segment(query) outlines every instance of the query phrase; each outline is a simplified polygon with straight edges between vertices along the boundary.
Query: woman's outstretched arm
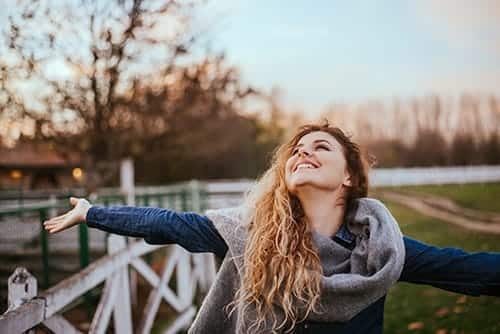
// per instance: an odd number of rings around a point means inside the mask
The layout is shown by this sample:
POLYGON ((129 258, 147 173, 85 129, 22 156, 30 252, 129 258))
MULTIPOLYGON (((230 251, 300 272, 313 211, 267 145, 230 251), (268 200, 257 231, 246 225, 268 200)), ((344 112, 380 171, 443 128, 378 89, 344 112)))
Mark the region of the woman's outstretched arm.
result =
POLYGON ((442 248, 434 247, 408 237, 404 237, 406 253, 405 264, 400 280, 412 283, 431 285, 446 290, 476 296, 481 295, 500 296, 500 253, 496 252, 476 252, 470 253, 458 248, 442 248))
POLYGON ((105 207, 93 206, 85 199, 70 198, 70 202, 75 207, 65 214, 51 219, 44 223, 45 228, 51 233, 55 233, 71 227, 80 223, 87 223, 88 226, 112 233, 128 236, 144 238, 146 242, 153 244, 178 244, 190 252, 211 252, 222 258, 228 249, 225 242, 216 230, 211 221, 205 216, 192 212, 178 212, 173 210, 147 207, 135 207, 125 206, 105 207))

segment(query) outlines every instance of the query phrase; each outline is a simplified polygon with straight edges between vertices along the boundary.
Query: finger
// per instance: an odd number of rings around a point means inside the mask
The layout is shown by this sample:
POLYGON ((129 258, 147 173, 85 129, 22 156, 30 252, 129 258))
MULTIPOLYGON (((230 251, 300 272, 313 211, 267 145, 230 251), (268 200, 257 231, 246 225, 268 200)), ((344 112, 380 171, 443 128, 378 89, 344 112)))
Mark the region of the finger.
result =
POLYGON ((58 229, 54 227, 51 228, 47 231, 52 234, 58 232, 58 229))
POLYGON ((59 231, 54 228, 51 229, 50 229, 47 231, 51 234, 57 233, 59 231))
POLYGON ((71 218, 71 212, 72 211, 68 212, 63 215, 58 216, 50 219, 43 222, 44 225, 52 225, 62 223, 66 221, 71 218))
POLYGON ((61 224, 56 225, 52 228, 50 233, 56 233, 64 230, 68 228, 68 226, 66 225, 61 223, 61 224))
POLYGON ((45 230, 49 232, 50 233, 54 233, 51 231, 53 231, 55 227, 53 226, 44 226, 45 230))
POLYGON ((53 227, 64 222, 64 220, 52 220, 44 222, 44 227, 53 227))
POLYGON ((77 205, 78 201, 78 199, 74 197, 70 197, 70 202, 73 206, 77 205))
POLYGON ((63 223, 63 221, 58 221, 54 222, 48 222, 44 223, 44 227, 51 228, 58 225, 63 223))
POLYGON ((46 220, 46 222, 52 222, 61 220, 65 218, 69 215, 69 211, 68 213, 66 213, 62 215, 50 218, 51 219, 46 220))
POLYGON ((63 229, 62 228, 61 226, 65 226, 63 224, 59 224, 57 225, 47 226, 46 229, 49 233, 54 233, 58 232, 63 229))
POLYGON ((65 219, 68 215, 69 217, 70 212, 68 212, 64 214, 59 216, 54 217, 48 220, 44 221, 44 225, 47 224, 52 224, 60 222, 60 221, 65 219))

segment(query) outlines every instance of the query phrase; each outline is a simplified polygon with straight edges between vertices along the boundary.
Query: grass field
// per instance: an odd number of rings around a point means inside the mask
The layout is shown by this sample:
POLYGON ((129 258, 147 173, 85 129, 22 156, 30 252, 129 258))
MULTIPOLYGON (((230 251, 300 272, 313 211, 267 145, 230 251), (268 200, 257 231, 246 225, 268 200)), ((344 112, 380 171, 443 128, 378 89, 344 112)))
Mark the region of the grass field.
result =
MULTIPOLYGON (((500 333, 500 298, 494 297, 468 297, 427 286, 404 283, 398 283, 390 292, 387 299, 385 313, 385 333, 412 333, 431 334, 472 333, 489 334, 500 333), (421 327, 421 329, 408 330, 409 326, 421 327)), ((500 237, 470 232, 419 214, 413 211, 396 204, 386 203, 391 211, 398 221, 404 234, 429 244, 443 247, 448 246, 457 247, 470 251, 489 251, 500 252, 500 237)), ((461 189, 468 194, 475 192, 478 188, 474 185, 469 190, 467 185, 461 189)), ((500 188, 496 185, 497 192, 500 188)))
POLYGON ((449 198, 455 201, 460 205, 469 208, 494 212, 500 212, 500 183, 492 183, 484 184, 478 183, 476 184, 468 184, 462 185, 458 184, 438 185, 412 186, 393 188, 386 188, 388 191, 392 189, 406 191, 431 194, 449 198))

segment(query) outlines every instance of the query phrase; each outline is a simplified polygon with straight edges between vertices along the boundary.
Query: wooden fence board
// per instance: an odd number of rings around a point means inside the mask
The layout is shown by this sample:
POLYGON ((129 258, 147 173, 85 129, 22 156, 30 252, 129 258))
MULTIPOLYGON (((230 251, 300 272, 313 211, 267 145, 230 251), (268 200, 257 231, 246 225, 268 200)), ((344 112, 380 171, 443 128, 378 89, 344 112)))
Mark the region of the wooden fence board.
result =
POLYGON ((49 329, 54 333, 75 334, 82 334, 82 332, 81 332, 77 329, 68 321, 62 316, 60 315, 55 315, 50 318, 45 320, 43 323, 44 327, 45 326, 49 329))

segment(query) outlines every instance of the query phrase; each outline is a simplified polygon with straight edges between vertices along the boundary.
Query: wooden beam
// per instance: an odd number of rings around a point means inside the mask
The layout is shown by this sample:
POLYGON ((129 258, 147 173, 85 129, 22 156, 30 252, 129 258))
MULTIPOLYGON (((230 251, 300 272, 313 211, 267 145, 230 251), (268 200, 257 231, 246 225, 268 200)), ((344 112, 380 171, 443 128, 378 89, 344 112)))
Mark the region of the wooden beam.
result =
POLYGON ((152 269, 140 258, 132 259, 131 265, 137 272, 142 275, 154 289, 158 289, 161 295, 165 300, 168 303, 178 312, 182 311, 181 303, 179 299, 175 294, 168 286, 168 284, 160 285, 160 279, 152 269))
POLYGON ((75 334, 82 334, 82 332, 81 332, 77 329, 68 321, 62 316, 60 315, 55 315, 50 318, 45 320, 42 324, 49 329, 54 333, 75 334))
POLYGON ((192 319, 196 313, 196 309, 195 307, 191 307, 188 309, 183 313, 165 330, 163 334, 174 334, 178 332, 180 330, 184 328, 188 327, 191 322, 192 319))
POLYGON ((176 264, 179 259, 180 252, 179 251, 178 246, 175 246, 170 256, 171 257, 166 258, 165 263, 164 269, 157 289, 152 289, 150 293, 145 308, 144 306, 143 316, 138 328, 137 332, 142 334, 146 334, 150 332, 156 313, 161 301, 161 293, 159 292, 160 288, 168 283, 171 277, 176 264))
POLYGON ((9 311, 1 316, 0 317, 0 333, 22 333, 30 329, 45 320, 44 316, 45 300, 38 298, 34 298, 15 309, 9 311))
POLYGON ((106 282, 98 305, 93 317, 89 331, 89 334, 98 334, 105 333, 109 323, 115 302, 118 291, 117 280, 117 276, 111 276, 106 282))
MULTIPOLYGON (((120 292, 116 297, 116 302, 113 309, 114 332, 122 334, 133 334, 132 315, 131 306, 130 289, 128 271, 128 266, 121 266, 113 275, 117 276, 116 287, 120 292)), ((108 252, 112 254, 117 253, 126 248, 126 241, 125 237, 117 235, 112 235, 108 237, 108 252)), ((131 258, 128 262, 130 263, 131 258)))
POLYGON ((46 316, 50 317, 77 298, 103 281, 120 268, 127 265, 132 258, 142 255, 164 246, 153 246, 146 244, 143 240, 128 246, 121 252, 111 255, 106 256, 92 263, 87 267, 78 273, 64 280, 41 294, 41 297, 46 300, 46 316))

